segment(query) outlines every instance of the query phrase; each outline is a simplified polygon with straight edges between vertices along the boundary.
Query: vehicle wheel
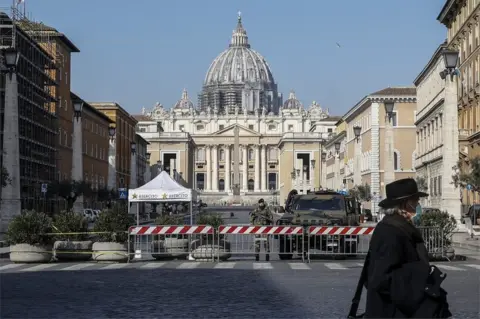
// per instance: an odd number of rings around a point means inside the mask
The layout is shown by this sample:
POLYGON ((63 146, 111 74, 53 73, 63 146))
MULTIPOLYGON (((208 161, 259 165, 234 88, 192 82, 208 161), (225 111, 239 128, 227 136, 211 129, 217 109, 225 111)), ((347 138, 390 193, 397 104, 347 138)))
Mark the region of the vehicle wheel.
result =
POLYGON ((285 240, 285 238, 281 237, 280 236, 279 251, 279 259, 282 260, 290 260, 293 258, 293 254, 291 251, 291 243, 289 240, 285 240))

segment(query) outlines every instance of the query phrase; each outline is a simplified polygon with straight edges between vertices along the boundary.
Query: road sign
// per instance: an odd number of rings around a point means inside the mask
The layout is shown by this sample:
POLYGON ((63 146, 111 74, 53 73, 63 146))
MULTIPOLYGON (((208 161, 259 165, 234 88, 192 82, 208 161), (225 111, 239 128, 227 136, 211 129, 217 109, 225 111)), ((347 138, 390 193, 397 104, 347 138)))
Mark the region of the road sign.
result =
POLYGON ((469 184, 468 183, 466 187, 467 189, 468 190, 470 191, 472 188, 473 187, 469 184))
POLYGON ((126 188, 120 188, 118 189, 119 195, 119 199, 127 199, 128 197, 128 192, 126 188))
POLYGON ((47 193, 48 187, 48 185, 44 183, 41 185, 41 192, 43 193, 47 193))

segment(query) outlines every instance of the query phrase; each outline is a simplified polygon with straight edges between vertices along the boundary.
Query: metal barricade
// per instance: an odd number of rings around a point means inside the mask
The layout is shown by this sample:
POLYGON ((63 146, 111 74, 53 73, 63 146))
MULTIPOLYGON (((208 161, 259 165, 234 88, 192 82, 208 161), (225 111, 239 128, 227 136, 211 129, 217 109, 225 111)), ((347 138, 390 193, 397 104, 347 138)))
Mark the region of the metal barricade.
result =
POLYGON ((425 244, 427 250, 430 257, 439 258, 446 257, 445 240, 443 230, 439 227, 417 227, 420 231, 425 244))
POLYGON ((309 263, 311 260, 311 256, 325 256, 354 257, 360 255, 366 255, 369 248, 370 237, 376 227, 348 226, 309 226, 307 230, 307 240, 305 243, 305 249, 307 252, 307 259, 309 263))
POLYGON ((215 240, 215 232, 213 227, 208 225, 151 225, 149 226, 133 226, 129 228, 128 237, 128 254, 130 263, 133 255, 135 260, 148 259, 164 260, 173 259, 204 260, 214 261, 215 255, 214 250, 215 240))
POLYGON ((299 226, 264 226, 242 225, 220 225, 218 231, 217 243, 219 243, 218 260, 229 258, 239 258, 252 257, 257 254, 265 253, 278 255, 281 260, 287 260, 292 259, 296 251, 296 247, 302 246, 304 239, 303 227, 299 226))

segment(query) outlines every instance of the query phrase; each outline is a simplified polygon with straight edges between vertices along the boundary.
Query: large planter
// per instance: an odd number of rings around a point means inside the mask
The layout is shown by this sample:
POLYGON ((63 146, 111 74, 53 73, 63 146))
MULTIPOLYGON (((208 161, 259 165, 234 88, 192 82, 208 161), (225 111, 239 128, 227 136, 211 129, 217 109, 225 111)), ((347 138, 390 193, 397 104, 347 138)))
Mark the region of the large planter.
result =
POLYGON ((23 244, 18 244, 10 246, 10 260, 15 263, 47 263, 51 261, 52 257, 52 247, 50 246, 37 245, 23 244))
POLYGON ((179 259, 188 257, 189 239, 170 238, 166 238, 163 240, 152 241, 151 247, 152 253, 151 252, 152 257, 158 260, 163 259, 168 259, 177 258, 179 259))
POLYGON ((53 249, 55 258, 59 261, 85 261, 91 259, 92 255, 92 251, 93 243, 92 241, 55 241, 53 249))
POLYGON ((92 257, 93 260, 98 261, 121 262, 126 262, 128 259, 128 251, 126 243, 106 242, 95 242, 92 247, 93 252, 92 257))
POLYGON ((220 241, 208 240, 193 240, 190 246, 191 252, 191 256, 197 261, 210 261, 217 258, 222 261, 228 260, 231 256, 231 247, 230 242, 221 239, 220 241))

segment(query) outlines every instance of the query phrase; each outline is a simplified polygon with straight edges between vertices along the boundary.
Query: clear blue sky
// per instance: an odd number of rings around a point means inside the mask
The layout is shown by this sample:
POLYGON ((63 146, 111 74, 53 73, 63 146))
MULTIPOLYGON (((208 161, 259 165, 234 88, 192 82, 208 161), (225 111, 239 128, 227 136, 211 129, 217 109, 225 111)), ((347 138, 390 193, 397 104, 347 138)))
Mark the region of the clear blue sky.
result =
MULTIPOLYGON (((409 86, 423 68, 437 47, 446 37, 446 28, 435 20, 445 0, 345 0, 340 1, 312 0, 287 1, 223 0, 25 0, 28 12, 34 20, 41 21, 65 33, 82 51, 74 55, 72 71, 72 90, 88 101, 117 101, 131 113, 138 114, 143 106, 148 109, 157 101, 169 107, 179 99, 183 88, 187 88, 195 104, 206 72, 214 58, 227 47, 236 22, 237 11, 241 10, 244 24, 252 47, 266 57, 281 91, 287 96, 292 88, 306 107, 314 100, 330 110, 331 114, 341 115, 365 95, 388 86, 409 86), (336 42, 343 47, 337 48, 336 42)), ((13 0, 0 0, 1 8, 11 4, 13 0)))

